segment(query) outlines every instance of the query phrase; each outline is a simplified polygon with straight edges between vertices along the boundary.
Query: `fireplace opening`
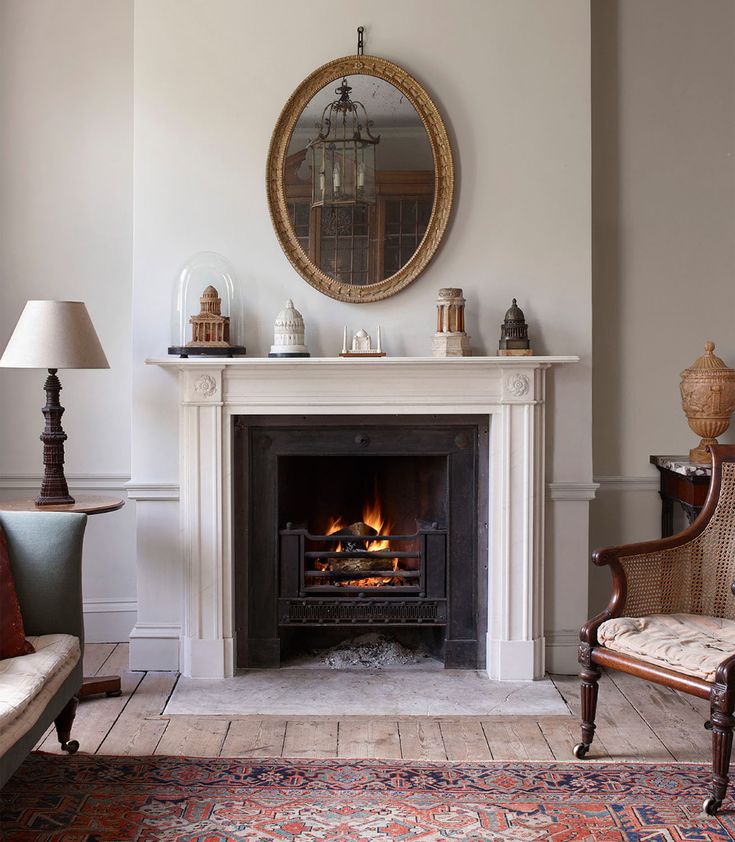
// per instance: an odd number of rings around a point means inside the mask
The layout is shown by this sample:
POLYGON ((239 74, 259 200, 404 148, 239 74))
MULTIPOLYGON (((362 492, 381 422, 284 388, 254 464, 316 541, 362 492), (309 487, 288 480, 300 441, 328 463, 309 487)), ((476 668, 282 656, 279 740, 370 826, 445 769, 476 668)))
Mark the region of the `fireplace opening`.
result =
POLYGON ((480 453, 487 445, 487 426, 474 417, 423 416, 414 418, 374 418, 356 425, 348 419, 238 419, 235 425, 235 500, 236 613, 239 666, 274 666, 374 630, 417 652, 430 652, 448 667, 477 668, 484 665, 483 639, 487 564, 478 564, 478 555, 487 545, 487 505, 480 453))

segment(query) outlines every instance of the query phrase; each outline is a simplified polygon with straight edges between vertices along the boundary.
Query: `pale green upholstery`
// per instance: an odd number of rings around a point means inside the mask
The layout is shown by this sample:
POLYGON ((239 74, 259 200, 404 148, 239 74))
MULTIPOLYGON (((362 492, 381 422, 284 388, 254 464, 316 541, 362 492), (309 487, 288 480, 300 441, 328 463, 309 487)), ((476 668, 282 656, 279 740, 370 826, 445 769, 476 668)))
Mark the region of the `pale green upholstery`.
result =
MULTIPOLYGON (((78 637, 83 645, 83 624, 81 574, 83 538, 87 519, 85 514, 48 512, 0 512, 0 522, 6 534, 10 559, 26 635, 68 634, 78 637)), ((74 669, 48 703, 38 720, 30 723, 27 731, 0 758, 0 787, 6 782, 73 696, 78 693, 82 682, 82 663, 80 659, 74 669)))

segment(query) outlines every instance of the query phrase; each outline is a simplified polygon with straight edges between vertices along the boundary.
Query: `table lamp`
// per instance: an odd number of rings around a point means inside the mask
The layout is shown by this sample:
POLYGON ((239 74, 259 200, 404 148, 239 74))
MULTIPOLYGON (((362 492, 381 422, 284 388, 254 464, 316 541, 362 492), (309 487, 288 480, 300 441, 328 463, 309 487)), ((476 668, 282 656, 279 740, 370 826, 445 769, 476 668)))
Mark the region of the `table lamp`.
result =
POLYGON ((34 300, 27 302, 13 333, 0 360, 0 366, 10 368, 48 368, 48 376, 45 382, 46 404, 42 409, 46 424, 40 438, 44 445, 43 451, 44 473, 40 494, 35 501, 36 505, 74 504, 74 498, 70 496, 64 472, 64 442, 67 437, 61 425, 61 417, 64 411, 59 401, 61 385, 56 373, 58 369, 87 368, 110 368, 84 303, 72 301, 34 300))

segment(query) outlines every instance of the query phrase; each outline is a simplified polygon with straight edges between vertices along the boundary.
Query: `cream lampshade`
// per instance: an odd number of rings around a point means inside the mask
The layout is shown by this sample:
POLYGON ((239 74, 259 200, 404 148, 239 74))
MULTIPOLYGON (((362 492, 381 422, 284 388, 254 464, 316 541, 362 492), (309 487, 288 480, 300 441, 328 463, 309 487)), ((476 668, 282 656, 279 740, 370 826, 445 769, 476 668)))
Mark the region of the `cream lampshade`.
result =
POLYGON ((64 410, 59 401, 61 385, 55 371, 61 368, 110 368, 84 302, 41 300, 27 302, 0 361, 0 367, 17 368, 47 368, 49 375, 45 382, 46 404, 42 410, 46 423, 40 438, 44 444, 44 476, 40 494, 36 501, 37 506, 75 502, 69 494, 63 468, 65 434, 60 422, 64 410))

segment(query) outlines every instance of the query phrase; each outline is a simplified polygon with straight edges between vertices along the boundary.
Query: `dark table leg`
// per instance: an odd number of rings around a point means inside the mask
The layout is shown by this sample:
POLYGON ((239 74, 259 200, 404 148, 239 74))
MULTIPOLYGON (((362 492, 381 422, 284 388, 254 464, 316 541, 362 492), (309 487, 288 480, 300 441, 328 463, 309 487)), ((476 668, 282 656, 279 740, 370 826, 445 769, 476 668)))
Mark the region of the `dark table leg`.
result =
POLYGON ((662 503, 661 518, 661 537, 665 538, 673 535, 673 499, 665 495, 663 491, 659 491, 662 503))

